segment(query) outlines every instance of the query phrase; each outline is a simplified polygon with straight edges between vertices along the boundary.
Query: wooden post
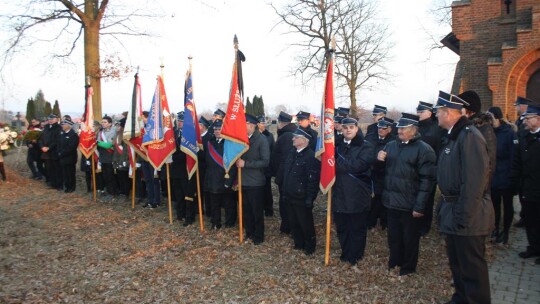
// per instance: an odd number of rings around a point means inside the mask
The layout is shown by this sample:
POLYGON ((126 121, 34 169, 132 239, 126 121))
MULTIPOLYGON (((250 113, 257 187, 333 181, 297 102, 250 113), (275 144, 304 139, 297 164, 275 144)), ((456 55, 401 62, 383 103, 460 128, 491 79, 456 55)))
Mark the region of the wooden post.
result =
MULTIPOLYGON (((134 162, 134 164, 132 174, 132 209, 136 208, 135 207, 135 203, 136 187, 136 162, 134 162)), ((135 155, 134 157, 136 157, 135 155)))
POLYGON ((238 167, 238 199, 239 197, 238 206, 239 226, 239 230, 240 236, 239 234, 240 244, 244 243, 243 242, 243 212, 242 191, 242 177, 241 173, 242 169, 238 167))
POLYGON ((327 195, 327 219, 326 223, 327 227, 326 231, 325 262, 325 266, 329 266, 330 256, 330 247, 331 237, 330 239, 331 233, 331 197, 332 188, 330 188, 327 195))
POLYGON ((171 225, 173 221, 172 216, 171 196, 170 180, 169 163, 166 164, 167 176, 167 181, 168 199, 169 219, 171 225))
POLYGON ((92 152, 91 159, 92 174, 93 184, 93 194, 94 202, 98 201, 97 200, 97 190, 96 181, 95 170, 94 163, 95 165, 94 156, 95 151, 93 154, 92 152))

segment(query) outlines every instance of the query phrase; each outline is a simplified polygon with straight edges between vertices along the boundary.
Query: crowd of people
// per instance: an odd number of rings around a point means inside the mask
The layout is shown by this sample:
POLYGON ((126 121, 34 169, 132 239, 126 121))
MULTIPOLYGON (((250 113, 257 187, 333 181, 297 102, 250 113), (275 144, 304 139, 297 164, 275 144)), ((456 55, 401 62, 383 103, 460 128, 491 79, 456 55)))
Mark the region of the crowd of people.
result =
MULTIPOLYGON (((372 112, 373 120, 364 135, 357 121, 346 108, 335 109, 335 182, 333 186, 331 211, 341 249, 341 261, 355 265, 363 259, 366 246, 367 231, 376 227, 387 230, 389 252, 388 269, 398 268, 400 277, 416 273, 421 238, 431 230, 434 215, 445 240, 455 291, 450 303, 488 303, 490 298, 487 264, 484 256, 486 239, 503 244, 508 243, 514 214, 513 197, 518 194, 522 205, 521 219, 516 225, 525 225, 529 246, 518 256, 525 258, 540 256, 540 163, 540 103, 519 97, 515 104, 519 117, 515 124, 508 122, 499 106, 483 112, 479 95, 472 90, 456 95, 441 92, 435 104, 419 101, 415 113, 405 113, 396 121, 386 117, 387 108, 376 104, 372 112), (434 204, 437 188, 440 192, 439 204, 434 204)), ((198 151, 201 192, 205 215, 210 219, 211 229, 221 229, 223 208, 225 229, 237 225, 238 168, 242 169, 243 216, 247 241, 257 245, 265 240, 265 217, 275 216, 271 184, 273 179, 279 191, 280 232, 292 236, 294 248, 313 255, 317 242, 312 208, 319 192, 321 162, 314 156, 318 132, 311 128, 310 113, 299 111, 294 124, 292 115, 281 111, 277 119, 277 138, 266 129, 267 118, 245 114, 250 149, 236 161, 236 167, 226 175, 223 163, 224 142, 221 133, 225 113, 218 108, 210 121, 201 116, 199 123, 204 148, 198 151)), ((28 141, 28 163, 34 179, 44 179, 49 187, 69 193, 75 190, 78 136, 69 117, 64 117, 59 124, 56 115, 50 115, 45 126, 36 120, 32 121, 30 130, 42 132, 38 139, 28 141)), ((127 198, 131 191, 128 148, 122 139, 125 117, 115 122, 106 115, 100 123, 95 122, 97 149, 94 161, 82 157, 79 168, 86 173, 86 191, 93 192, 92 163, 98 173, 95 187, 104 201, 114 201, 123 196, 127 198)), ((172 198, 175 203, 177 219, 186 227, 194 223, 197 210, 197 187, 195 178, 188 178, 185 153, 180 150, 184 113, 176 114, 174 129, 177 150, 172 156, 170 172, 172 198)), ((159 171, 141 157, 137 157, 135 195, 145 208, 157 208, 167 190, 163 170, 159 171)), ((145 123, 149 113, 144 112, 145 123)))

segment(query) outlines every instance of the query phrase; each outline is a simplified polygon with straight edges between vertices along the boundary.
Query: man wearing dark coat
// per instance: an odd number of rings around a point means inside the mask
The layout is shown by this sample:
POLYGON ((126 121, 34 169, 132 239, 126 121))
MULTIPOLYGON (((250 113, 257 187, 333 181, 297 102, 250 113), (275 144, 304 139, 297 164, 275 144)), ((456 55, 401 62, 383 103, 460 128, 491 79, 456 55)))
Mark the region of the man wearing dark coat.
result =
MULTIPOLYGON (((523 211, 523 217, 527 238, 529 244, 525 251, 519 253, 520 258, 540 257, 540 157, 540 102, 529 102, 527 110, 523 114, 523 123, 525 126, 526 133, 521 135, 518 139, 519 143, 514 155, 511 178, 514 189, 520 195, 523 211)), ((540 265, 540 258, 536 258, 535 264, 540 265)))
POLYGON ((494 230, 494 211, 490 196, 490 168, 487 145, 483 136, 473 123, 460 113, 466 101, 456 96, 440 92, 436 108, 439 125, 449 132, 441 148, 437 169, 437 180, 441 194, 441 199, 438 209, 438 215, 439 231, 446 236, 447 253, 452 274, 455 290, 450 303, 490 303, 490 288, 487 264, 485 258, 485 239, 494 230))
MULTIPOLYGON (((429 145, 434 150, 436 157, 438 157, 444 131, 442 128, 440 128, 433 112, 433 104, 420 101, 416 109, 416 112, 419 118, 418 130, 422 140, 429 145)), ((430 195, 426 203, 424 216, 420 217, 421 227, 421 235, 427 235, 431 229, 433 218, 433 213, 434 201, 436 190, 436 183, 434 181, 430 195)))
POLYGON ((39 145, 41 150, 41 156, 45 161, 45 171, 47 176, 46 180, 48 181, 51 188, 59 190, 63 190, 62 172, 58 156, 58 146, 62 129, 58 123, 58 119, 56 115, 52 114, 48 116, 48 123, 45 127, 39 141, 39 145))
MULTIPOLYGON (((517 133, 518 138, 522 137, 522 136, 526 135, 527 131, 525 130, 525 126, 523 123, 524 117, 525 116, 521 115, 527 111, 528 104, 533 101, 520 96, 518 96, 515 103, 514 104, 516 111, 518 117, 517 118, 515 122, 515 124, 518 128, 518 135, 517 133)), ((523 208, 521 208, 520 215, 520 220, 517 221, 514 225, 517 227, 524 227, 524 223, 523 218, 524 217, 523 208)), ((521 203, 521 197, 520 199, 520 205, 521 203)))
MULTIPOLYGON (((264 189, 264 210, 265 216, 269 217, 273 216, 273 196, 271 186, 272 169, 269 165, 265 171, 266 181, 264 189)), ((266 116, 260 116, 256 118, 258 119, 258 124, 257 124, 259 132, 267 139, 270 150, 271 156, 275 145, 274 135, 268 131, 266 127, 266 116)), ((272 162, 272 160, 269 161, 272 162)))
POLYGON ((59 161, 61 166, 65 193, 70 193, 75 191, 76 187, 76 181, 75 176, 77 160, 78 155, 77 151, 79 143, 79 137, 76 132, 72 129, 73 123, 71 120, 64 120, 61 124, 63 131, 59 136, 58 155, 59 161))
POLYGON ((387 108, 383 106, 377 105, 375 105, 372 112, 372 115, 374 123, 370 124, 367 128, 365 139, 370 142, 374 142, 377 141, 378 137, 378 129, 377 125, 378 121, 382 119, 386 115, 387 111, 387 108))
POLYGON ((268 145, 268 141, 261 135, 256 126, 258 122, 257 118, 250 114, 246 114, 246 124, 249 141, 249 149, 236 162, 236 166, 242 170, 243 217, 245 226, 246 235, 246 239, 251 239, 255 245, 261 244, 264 240, 264 213, 263 209, 264 191, 263 191, 266 180, 265 171, 269 164, 270 158, 270 151, 268 145))
POLYGON ((209 217, 211 216, 211 206, 207 198, 205 186, 206 166, 206 151, 207 145, 209 141, 213 136, 213 129, 211 132, 209 129, 214 122, 209 121, 203 116, 201 116, 198 121, 201 134, 202 145, 202 149, 199 149, 198 154, 198 166, 200 182, 201 190, 201 198, 206 216, 209 217))
POLYGON ((301 129, 297 129, 293 134, 293 144, 295 148, 286 157, 283 170, 278 178, 283 186, 283 193, 292 234, 294 242, 294 249, 302 250, 308 255, 312 254, 315 250, 316 246, 316 237, 312 211, 313 207, 313 203, 319 191, 319 182, 321 165, 320 161, 315 158, 315 152, 307 148, 311 136, 301 129))
POLYGON ((318 134, 317 131, 313 130, 311 127, 311 123, 310 118, 311 114, 307 112, 301 111, 299 111, 296 116, 297 120, 298 128, 301 128, 304 132, 308 133, 312 137, 310 140, 308 148, 312 149, 314 151, 316 150, 317 138, 318 134))
MULTIPOLYGON (((387 211, 382 201, 382 196, 384 184, 385 172, 385 164, 383 161, 375 160, 372 167, 371 176, 373 184, 373 190, 374 194, 371 201, 371 208, 368 219, 368 229, 373 229, 377 224, 378 220, 383 231, 387 226, 387 211)), ((394 120, 385 117, 378 121, 378 140, 370 143, 374 146, 374 154, 375 156, 386 147, 387 144, 395 138, 392 132, 394 120)))
POLYGON ((385 206, 388 210, 388 242, 390 254, 388 265, 389 269, 400 267, 399 275, 403 276, 416 272, 418 260, 421 223, 420 219, 424 216, 426 203, 431 193, 435 178, 435 169, 436 157, 432 148, 422 140, 418 131, 419 116, 411 114, 403 113, 397 125, 398 131, 398 138, 388 143, 385 149, 378 152, 378 160, 386 163, 385 168, 386 172, 382 199, 385 206))
POLYGON ((371 174, 370 170, 374 159, 373 146, 359 136, 357 120, 345 117, 342 121, 343 131, 343 140, 336 143, 336 178, 332 194, 332 210, 338 237, 342 251, 340 259, 353 265, 363 258, 366 244, 368 216, 371 202, 372 188, 371 174))
POLYGON ((290 233, 290 227, 287 214, 287 210, 283 200, 282 185, 279 179, 276 178, 280 176, 286 156, 294 149, 293 142, 292 144, 293 133, 297 128, 296 124, 291 123, 292 119, 292 116, 285 112, 281 111, 278 117, 278 132, 277 130, 278 137, 273 150, 271 158, 271 167, 273 175, 276 177, 275 181, 278 186, 280 196, 279 199, 279 209, 281 221, 280 226, 280 232, 286 234, 290 233))
POLYGON ((222 227, 221 220, 221 208, 225 208, 225 227, 232 227, 236 224, 237 211, 236 202, 234 198, 236 192, 232 191, 234 181, 236 177, 237 169, 233 167, 229 172, 229 178, 226 177, 223 161, 223 155, 224 141, 221 136, 222 120, 217 119, 213 122, 214 136, 207 142, 205 151, 207 162, 207 170, 204 182, 207 193, 207 199, 210 205, 211 215, 210 213, 212 229, 219 229, 222 227))
POLYGON ((190 225, 195 221, 196 207, 196 182, 195 175, 189 180, 188 175, 186 161, 187 161, 186 154, 181 149, 182 131, 184 116, 184 111, 177 113, 177 125, 174 129, 175 136, 176 150, 172 155, 172 162, 170 170, 171 188, 173 192, 173 196, 176 201, 177 218, 180 222, 183 218, 184 220, 183 226, 186 227, 190 225))

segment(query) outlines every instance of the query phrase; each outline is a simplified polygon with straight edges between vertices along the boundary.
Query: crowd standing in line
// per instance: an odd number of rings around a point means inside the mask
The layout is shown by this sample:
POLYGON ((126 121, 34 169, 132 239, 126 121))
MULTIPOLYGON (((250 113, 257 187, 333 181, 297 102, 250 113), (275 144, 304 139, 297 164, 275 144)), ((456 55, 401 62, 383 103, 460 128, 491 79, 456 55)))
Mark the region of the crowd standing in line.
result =
MULTIPOLYGON (((367 231, 379 226, 387 231, 389 252, 388 269, 399 268, 400 277, 416 273, 421 237, 430 232, 434 215, 444 238, 455 291, 449 303, 488 303, 490 299, 489 279, 485 257, 485 239, 504 244, 508 242, 514 212, 511 198, 518 193, 522 207, 521 218, 517 225, 525 225, 529 246, 518 255, 522 258, 540 257, 540 138, 540 102, 518 97, 515 104, 519 117, 515 126, 504 119, 503 111, 496 106, 482 113, 480 97, 473 90, 456 95, 441 92, 435 104, 419 101, 415 114, 403 113, 397 122, 387 117, 387 108, 376 104, 372 113, 374 122, 370 124, 364 137, 356 119, 351 117, 347 108, 335 108, 335 159, 336 177, 332 193, 332 215, 341 249, 340 260, 354 265, 362 261, 367 243, 367 231), (440 191, 438 203, 434 204, 437 186, 440 191)), ((223 165, 224 138, 220 135, 225 113, 218 108, 210 121, 202 117, 198 120, 204 145, 198 154, 204 213, 210 219, 211 229, 222 229, 222 208, 225 212, 224 226, 229 229, 237 224, 238 185, 236 168, 242 168, 243 215, 247 242, 257 245, 265 241, 265 218, 274 216, 271 188, 272 176, 278 188, 279 200, 280 233, 292 236, 294 248, 308 255, 315 253, 316 244, 313 205, 319 191, 320 162, 314 155, 318 132, 311 128, 310 113, 301 111, 296 114, 297 124, 293 123, 293 116, 282 111, 277 118, 277 138, 266 129, 267 118, 245 114, 250 149, 236 161, 236 167, 226 175, 223 165)), ((70 117, 64 117, 59 124, 59 118, 51 114, 44 125, 33 119, 29 130, 39 135, 26 138, 28 149, 27 162, 34 180, 44 179, 50 188, 68 193, 76 190, 75 169, 78 157, 77 149, 79 138, 70 117)), ((116 202, 121 197, 128 198, 131 191, 128 150, 122 136, 126 118, 115 121, 106 114, 100 122, 94 122, 97 146, 94 160, 81 157, 80 169, 85 172, 86 190, 90 192, 96 189, 104 201, 116 202), (91 179, 92 162, 97 173, 95 186, 91 179)), ((175 205, 177 218, 185 227, 195 222, 197 194, 195 180, 188 178, 185 153, 180 150, 184 113, 180 112, 175 116, 174 133, 178 150, 172 155, 171 174, 171 195, 175 205)), ((164 172, 154 169, 150 163, 136 156, 136 198, 147 209, 157 208, 166 192, 164 172)), ((5 132, 0 132, 0 148, 6 150, 5 132)), ((0 172, 4 181, 3 159, 0 155, 0 172)), ((148 112, 143 112, 144 122, 148 117, 148 112)))

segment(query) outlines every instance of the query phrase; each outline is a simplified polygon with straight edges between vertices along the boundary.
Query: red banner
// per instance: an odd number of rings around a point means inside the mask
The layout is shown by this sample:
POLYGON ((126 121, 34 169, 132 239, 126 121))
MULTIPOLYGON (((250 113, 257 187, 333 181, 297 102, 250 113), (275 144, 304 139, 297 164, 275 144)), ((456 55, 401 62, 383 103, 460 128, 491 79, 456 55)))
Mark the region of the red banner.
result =
POLYGON ((321 124, 322 124, 324 150, 320 153, 321 159, 321 164, 320 187, 321 190, 325 195, 335 182, 335 160, 334 115, 334 96, 333 73, 333 58, 331 58, 328 64, 323 107, 324 111, 321 124))
POLYGON ((90 158, 93 153, 97 147, 96 134, 93 129, 93 125, 94 119, 92 102, 93 90, 91 86, 87 84, 86 89, 86 93, 84 122, 81 126, 81 132, 79 136, 79 149, 85 158, 90 158))

